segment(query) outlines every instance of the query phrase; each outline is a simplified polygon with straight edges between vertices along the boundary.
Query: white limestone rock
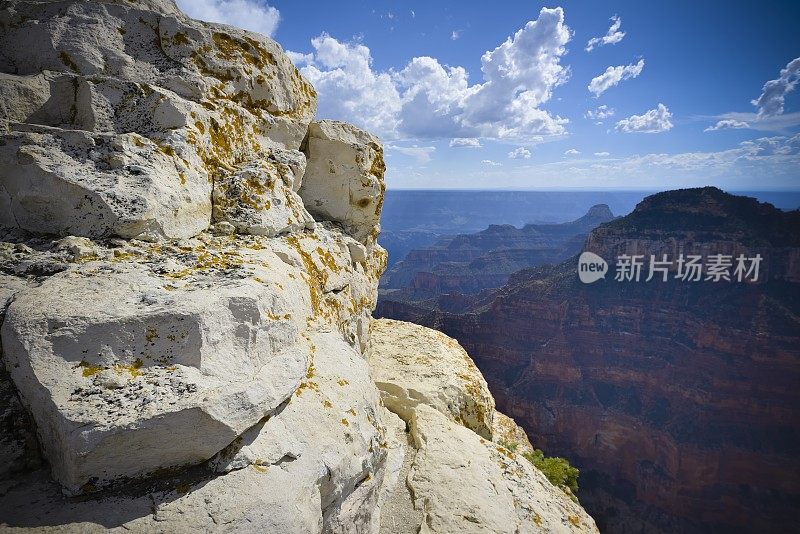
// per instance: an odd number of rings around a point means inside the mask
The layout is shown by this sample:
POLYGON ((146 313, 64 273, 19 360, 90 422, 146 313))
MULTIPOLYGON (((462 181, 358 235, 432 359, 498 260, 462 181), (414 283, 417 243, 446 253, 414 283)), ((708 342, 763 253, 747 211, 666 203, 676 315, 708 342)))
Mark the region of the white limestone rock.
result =
POLYGON ((60 271, 15 297, 2 328, 2 340, 12 377, 38 425, 43 448, 57 478, 69 492, 91 491, 118 479, 143 476, 156 470, 197 464, 211 457, 275 408, 295 390, 306 372, 312 348, 300 334, 310 328, 332 328, 359 350, 366 342, 368 321, 385 255, 376 247, 373 262, 355 263, 349 254, 352 238, 320 226, 312 233, 274 239, 252 236, 201 237, 168 246, 134 241, 112 249, 83 237, 70 237, 55 241, 40 240, 36 251, 22 245, 0 246, 0 265, 23 274, 33 267, 59 261, 60 271))
MULTIPOLYGON (((241 165, 267 158, 278 150, 298 150, 316 109, 316 94, 276 43, 267 37, 227 26, 194 21, 179 12, 172 1, 127 2, 106 0, 95 2, 41 2, 11 0, 0 14, 0 97, 0 225, 37 232, 94 237, 116 236, 153 240, 189 238, 208 227, 211 221, 211 194, 213 181, 236 175, 241 165)), ((298 206, 298 219, 308 218, 298 206)), ((299 178, 303 169, 293 169, 299 178)))
POLYGON ((468 429, 452 422, 440 412, 421 403, 414 409, 410 427, 417 451, 408 481, 415 499, 416 507, 424 511, 423 532, 497 533, 502 534, 513 532, 525 533, 544 532, 557 533, 580 532, 598 532, 593 519, 576 503, 554 486, 526 460, 482 438, 468 429))
POLYGON ((336 121, 324 120, 310 124, 303 149, 308 159, 306 170, 299 193, 310 213, 319 220, 328 220, 340 223, 356 240, 365 243, 377 237, 385 185, 383 180, 385 169, 382 146, 377 138, 351 125, 336 121))
POLYGON ((456 341, 440 332, 411 323, 386 319, 372 320, 370 331, 370 345, 367 356, 374 379, 381 393, 384 404, 406 421, 410 421, 415 407, 423 403, 438 410, 451 420, 465 426, 485 438, 491 440, 495 409, 494 400, 489 391, 485 380, 467 353, 456 341))
POLYGON ((125 261, 115 262, 89 261, 46 279, 40 286, 20 292, 9 307, 2 329, 4 356, 22 399, 37 421, 42 446, 56 477, 69 492, 90 491, 120 477, 136 477, 159 469, 199 463, 214 455, 291 395, 305 374, 311 348, 298 335, 311 311, 300 270, 293 273, 269 250, 253 251, 253 261, 260 260, 240 276, 201 275, 188 284, 182 281, 196 270, 233 268, 231 255, 205 248, 187 251, 189 266, 167 261, 157 266, 125 261))
POLYGON ((369 338, 371 315, 377 301, 377 287, 378 281, 386 266, 386 251, 376 244, 371 246, 365 259, 358 262, 351 252, 354 239, 335 230, 326 229, 329 223, 317 224, 314 234, 290 235, 286 240, 292 249, 283 256, 285 262, 303 265, 308 275, 307 280, 312 307, 317 317, 331 324, 335 324, 350 343, 364 351, 369 338))
POLYGON ((314 228, 314 220, 304 207, 302 201, 295 191, 299 186, 305 166, 305 157, 300 151, 281 151, 272 154, 270 158, 253 162, 215 181, 213 195, 213 218, 215 222, 226 222, 231 224, 237 232, 271 237, 286 233, 299 232, 306 228, 314 228))
POLYGON ((534 448, 529 439, 525 431, 510 417, 496 410, 493 425, 493 441, 507 448, 511 448, 518 455, 530 454, 534 452, 534 448))
POLYGON ((358 352, 345 343, 336 331, 310 333, 308 340, 314 348, 313 364, 301 386, 281 409, 246 432, 206 467, 214 467, 220 474, 205 470, 162 480, 143 492, 132 491, 118 494, 94 494, 79 500, 66 499, 37 472, 9 489, 0 508, 0 525, 25 529, 44 529, 57 532, 90 532, 119 531, 179 533, 210 532, 273 532, 302 534, 325 532, 356 533, 377 532, 377 516, 373 517, 387 454, 378 393, 371 381, 366 363, 358 352))

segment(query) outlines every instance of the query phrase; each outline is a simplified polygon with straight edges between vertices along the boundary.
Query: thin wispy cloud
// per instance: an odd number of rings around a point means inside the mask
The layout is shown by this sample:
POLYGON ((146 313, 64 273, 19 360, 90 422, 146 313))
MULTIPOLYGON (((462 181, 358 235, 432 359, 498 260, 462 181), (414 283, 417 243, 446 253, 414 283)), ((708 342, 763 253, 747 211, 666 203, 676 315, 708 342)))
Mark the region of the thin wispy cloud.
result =
POLYGON ((482 146, 479 139, 475 138, 455 138, 450 140, 449 146, 453 148, 481 148, 482 146))
POLYGON ((510 159, 531 159, 531 152, 524 147, 518 147, 507 154, 510 159))
POLYGON ((592 38, 588 41, 585 49, 588 53, 600 46, 619 43, 624 38, 625 32, 620 31, 622 21, 617 15, 611 16, 612 23, 604 36, 592 38))
POLYGON ((749 123, 732 119, 725 119, 719 121, 714 125, 709 127, 704 130, 705 132, 716 131, 726 129, 741 129, 750 128, 749 123))
POLYGON ((431 161, 431 156, 436 149, 432 146, 421 147, 414 145, 409 147, 393 145, 387 145, 386 150, 396 152, 415 158, 419 164, 426 164, 431 161))
POLYGON ((611 117, 615 115, 616 110, 605 105, 602 105, 594 110, 587 110, 583 117, 592 120, 603 120, 611 117))

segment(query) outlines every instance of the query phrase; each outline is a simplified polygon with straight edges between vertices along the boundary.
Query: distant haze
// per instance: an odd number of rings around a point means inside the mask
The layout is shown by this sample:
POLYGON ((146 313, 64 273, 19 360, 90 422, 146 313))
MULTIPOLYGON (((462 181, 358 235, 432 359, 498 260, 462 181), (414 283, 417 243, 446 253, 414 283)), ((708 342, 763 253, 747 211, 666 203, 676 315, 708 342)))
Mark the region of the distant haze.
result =
MULTIPOLYGON (((388 190, 381 219, 383 232, 420 231, 446 234, 475 232, 486 228, 491 224, 510 224, 518 227, 531 223, 558 223, 572 221, 584 215, 595 204, 607 204, 615 215, 622 216, 631 212, 639 201, 656 191, 488 191, 420 190, 388 190)), ((771 203, 781 209, 787 210, 800 208, 800 192, 735 192, 771 203)))

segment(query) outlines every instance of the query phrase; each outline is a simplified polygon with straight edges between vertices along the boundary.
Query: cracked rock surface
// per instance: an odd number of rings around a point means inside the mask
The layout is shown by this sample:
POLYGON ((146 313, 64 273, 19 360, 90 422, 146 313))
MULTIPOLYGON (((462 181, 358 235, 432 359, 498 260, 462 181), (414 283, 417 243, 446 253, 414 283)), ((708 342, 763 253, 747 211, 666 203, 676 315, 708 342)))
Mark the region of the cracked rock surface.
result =
POLYGON ((212 532, 339 533, 493 531, 488 516, 521 531, 588 530, 592 520, 533 469, 495 449, 492 436, 516 432, 513 421, 501 424, 485 382, 467 355, 450 338, 410 325, 371 328, 377 339, 370 347, 370 323, 387 254, 376 242, 385 187, 383 150, 377 137, 345 123, 315 119, 316 95, 275 41, 250 31, 188 19, 171 0, 8 0, 0 15, 0 531, 93 532, 212 532), (487 504, 486 483, 498 489, 499 505, 487 504))

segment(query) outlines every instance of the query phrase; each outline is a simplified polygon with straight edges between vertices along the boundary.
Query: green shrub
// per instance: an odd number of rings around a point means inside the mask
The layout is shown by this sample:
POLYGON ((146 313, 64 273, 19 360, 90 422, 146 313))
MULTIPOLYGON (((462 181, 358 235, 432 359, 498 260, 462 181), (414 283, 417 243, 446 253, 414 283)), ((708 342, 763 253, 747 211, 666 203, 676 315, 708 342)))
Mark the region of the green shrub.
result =
POLYGON ((543 452, 537 448, 532 452, 523 453, 523 456, 545 475, 552 484, 562 489, 568 488, 573 496, 578 492, 578 484, 579 470, 569 464, 568 460, 560 457, 545 457, 543 452))

